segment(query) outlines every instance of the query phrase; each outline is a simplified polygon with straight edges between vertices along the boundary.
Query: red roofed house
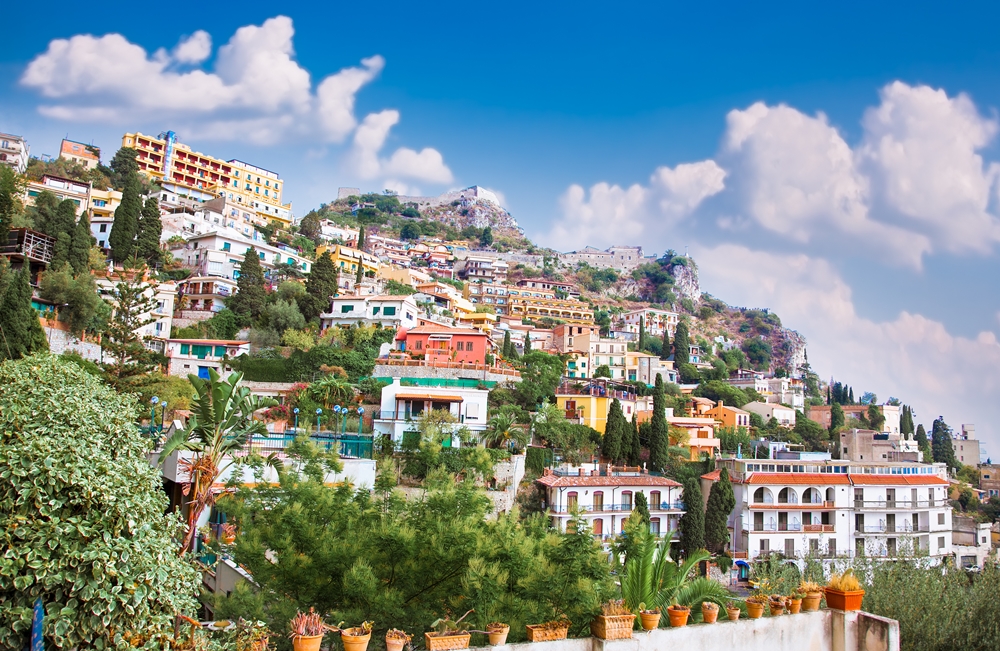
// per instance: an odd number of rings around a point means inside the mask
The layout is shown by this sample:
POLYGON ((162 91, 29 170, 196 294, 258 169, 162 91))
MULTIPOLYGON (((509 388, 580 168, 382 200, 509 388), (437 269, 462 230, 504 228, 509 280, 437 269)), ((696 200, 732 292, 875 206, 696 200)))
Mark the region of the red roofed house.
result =
POLYGON ((427 324, 408 329, 401 349, 407 351, 413 356, 423 355, 428 365, 433 365, 437 362, 459 362, 485 365, 489 347, 489 334, 473 328, 453 327, 437 324, 427 324))
POLYGON ((613 468, 599 464, 583 464, 578 467, 563 466, 557 469, 546 469, 545 474, 536 481, 546 493, 547 513, 556 529, 563 532, 571 525, 574 514, 579 514, 588 524, 595 539, 608 540, 621 532, 625 521, 633 510, 637 495, 641 493, 646 497, 651 518, 650 530, 658 535, 677 530, 679 518, 684 514, 681 484, 669 478, 651 475, 639 468, 613 468))

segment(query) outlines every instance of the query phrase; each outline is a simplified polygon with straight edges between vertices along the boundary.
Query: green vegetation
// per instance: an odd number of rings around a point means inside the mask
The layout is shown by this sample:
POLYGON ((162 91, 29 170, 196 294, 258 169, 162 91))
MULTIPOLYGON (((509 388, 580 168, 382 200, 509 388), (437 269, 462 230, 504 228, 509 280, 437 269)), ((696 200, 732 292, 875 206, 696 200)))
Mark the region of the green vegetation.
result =
POLYGON ((140 329, 156 320, 150 314, 157 304, 154 299, 155 287, 143 279, 146 271, 144 267, 127 268, 118 275, 114 291, 114 311, 101 342, 102 350, 107 361, 102 364, 110 384, 122 392, 142 383, 145 377, 155 366, 151 351, 144 346, 140 329))
POLYGON ((48 351, 48 344, 37 315, 31 304, 32 293, 29 281, 29 271, 27 267, 15 272, 11 272, 5 257, 0 264, 0 360, 19 359, 33 353, 48 351))
POLYGON ((714 553, 721 553, 729 541, 728 524, 728 519, 736 504, 735 498, 727 468, 721 468, 719 480, 713 484, 709 493, 704 519, 704 538, 707 549, 714 553))
POLYGON ((229 299, 227 307, 245 320, 258 319, 263 314, 267 299, 264 286, 265 282, 263 269, 260 263, 259 255, 255 247, 251 245, 247 250, 240 265, 236 294, 229 299))
POLYGON ((680 532, 680 547, 687 556, 705 548, 705 514, 703 497, 698 476, 690 476, 683 481, 683 496, 685 511, 679 522, 680 532))

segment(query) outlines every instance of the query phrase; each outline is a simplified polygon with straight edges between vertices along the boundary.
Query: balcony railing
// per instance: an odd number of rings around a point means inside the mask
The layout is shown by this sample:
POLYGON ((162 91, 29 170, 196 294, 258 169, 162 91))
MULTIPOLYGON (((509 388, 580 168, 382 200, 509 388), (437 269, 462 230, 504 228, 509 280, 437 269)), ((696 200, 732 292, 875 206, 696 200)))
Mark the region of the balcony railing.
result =
POLYGON ((938 506, 944 506, 944 502, 937 500, 860 500, 854 499, 854 508, 868 509, 905 510, 909 509, 930 508, 938 506))
POLYGON ((831 524, 806 524, 802 526, 802 532, 813 533, 831 533, 835 531, 835 525, 831 524))
MULTIPOLYGON (((555 514, 568 514, 573 512, 590 513, 617 512, 631 512, 634 508, 634 504, 628 503, 620 504, 582 505, 566 505, 554 506, 550 508, 550 513, 555 514)), ((665 501, 658 504, 650 504, 648 508, 651 512, 660 511, 684 511, 684 505, 682 501, 669 502, 665 501)))
POLYGON ((744 502, 744 506, 748 506, 752 509, 801 509, 805 510, 818 509, 831 509, 836 508, 834 501, 814 501, 812 502, 754 502, 748 503, 744 502))
POLYGON ((864 525, 855 527, 855 535, 860 535, 873 533, 876 534, 896 534, 927 533, 931 531, 929 525, 919 525, 915 528, 909 523, 904 523, 893 525, 880 524, 873 525, 864 525))

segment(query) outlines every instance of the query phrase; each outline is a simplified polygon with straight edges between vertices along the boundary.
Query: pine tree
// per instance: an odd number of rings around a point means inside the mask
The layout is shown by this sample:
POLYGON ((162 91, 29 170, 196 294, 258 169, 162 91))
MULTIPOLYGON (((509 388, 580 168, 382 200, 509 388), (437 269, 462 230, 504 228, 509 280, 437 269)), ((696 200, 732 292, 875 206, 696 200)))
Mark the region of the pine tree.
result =
POLYGON ((108 241, 112 258, 117 263, 122 264, 135 253, 135 238, 143 205, 141 195, 141 184, 137 173, 131 173, 125 182, 122 200, 115 212, 114 219, 108 241))
POLYGON ((162 232, 162 226, 157 198, 151 197, 145 201, 138 224, 136 241, 137 255, 151 265, 158 264, 161 258, 160 239, 162 232))
POLYGON ((708 497, 704 519, 705 541, 708 550, 717 554, 723 552, 729 539, 728 524, 728 519, 736 504, 734 493, 727 469, 721 468, 719 480, 713 484, 708 497))
POLYGON ((628 430, 629 436, 629 444, 627 450, 627 465, 634 466, 639 466, 641 463, 641 446, 638 429, 637 414, 633 412, 633 417, 628 430))
POLYGON ((611 404, 607 418, 604 435, 602 436, 601 447, 602 455, 614 464, 619 464, 623 457, 623 440, 626 433, 623 426, 628 424, 623 415, 619 400, 615 397, 611 404))
POLYGON ((675 367, 678 368, 683 364, 689 364, 690 345, 688 329, 686 321, 681 321, 676 328, 674 340, 674 355, 675 367))
POLYGON ((256 319, 262 314, 266 305, 266 293, 264 287, 265 279, 258 252, 255 247, 251 245, 246 253, 240 267, 236 294, 231 298, 228 306, 230 310, 241 316, 256 319))
POLYGON ((494 239, 492 229, 489 225, 483 229, 480 238, 480 244, 485 247, 489 246, 493 243, 494 239))
POLYGON ((960 465, 955 456, 952 441, 952 431, 940 415, 933 423, 931 439, 932 453, 934 462, 939 463, 945 463, 949 469, 957 469, 960 465))
POLYGON ((653 413, 650 423, 649 458, 649 469, 661 473, 666 467, 669 461, 669 431, 665 416, 666 404, 662 376, 657 373, 653 396, 653 413))
POLYGON ((645 326, 644 317, 640 315, 639 320, 639 330, 637 350, 638 352, 642 352, 644 347, 645 337, 645 326))
POLYGON ((670 341, 669 330, 665 325, 662 337, 662 348, 660 356, 660 360, 668 360, 670 355, 670 341))
POLYGON ((648 502, 645 493, 640 491, 635 494, 635 512, 637 513, 644 525, 644 529, 648 531, 651 523, 651 519, 648 502))
POLYGON ((502 357, 506 360, 510 360, 511 358, 510 350, 511 348, 510 330, 505 330, 501 353, 502 357))
POLYGON ((705 517, 703 497, 698 478, 694 476, 683 480, 683 499, 685 511, 679 522, 680 532, 680 546, 686 556, 705 547, 705 517))
POLYGON ((922 454, 922 461, 925 463, 931 463, 933 460, 933 450, 930 442, 927 436, 924 426, 921 423, 917 428, 914 437, 922 454))
POLYGON ((325 251, 313 265, 312 270, 305 283, 306 294, 299 299, 300 311, 307 321, 317 318, 330 308, 332 296, 337 295, 339 287, 339 272, 329 251, 325 251))
POLYGON ((90 230, 89 220, 86 213, 84 213, 74 228, 72 234, 68 258, 69 263, 72 268, 75 275, 89 273, 90 268, 89 261, 89 256, 94 240, 90 230))
POLYGON ((32 291, 29 280, 30 271, 26 267, 14 273, 6 272, 11 277, 3 282, 6 286, 0 301, 0 360, 19 359, 27 355, 48 350, 48 345, 45 333, 41 326, 38 314, 31 305, 32 291))
POLYGON ((116 283, 111 304, 113 312, 101 342, 104 369, 110 384, 120 391, 135 388, 140 380, 155 368, 151 351, 146 348, 140 330, 156 320, 150 313, 156 308, 155 286, 145 281, 146 268, 133 259, 128 260, 116 283))

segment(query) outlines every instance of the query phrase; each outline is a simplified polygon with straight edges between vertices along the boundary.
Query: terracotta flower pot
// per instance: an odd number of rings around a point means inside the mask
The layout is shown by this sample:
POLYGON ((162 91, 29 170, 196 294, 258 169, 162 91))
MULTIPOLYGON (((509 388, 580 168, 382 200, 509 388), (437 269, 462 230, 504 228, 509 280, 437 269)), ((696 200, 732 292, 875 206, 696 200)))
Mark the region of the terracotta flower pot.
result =
POLYGON ((788 608, 789 614, 798 614, 801 610, 803 599, 801 598, 793 598, 788 601, 788 608))
POLYGON ((837 590, 827 587, 825 590, 827 604, 828 608, 846 611, 855 611, 860 610, 865 590, 849 591, 843 591, 837 590))
POLYGON ((811 592, 806 594, 802 601, 802 610, 808 612, 818 611, 823 595, 821 592, 811 592))
POLYGON ((440 635, 429 633, 425 633, 425 645, 428 651, 452 651, 456 649, 468 649, 471 638, 471 633, 457 633, 449 635, 440 635))
POLYGON ((360 629, 354 628, 341 631, 342 642, 345 651, 366 651, 371 637, 371 633, 362 634, 360 629))
POLYGON ((640 612, 640 619, 643 630, 648 631, 657 629, 662 615, 660 612, 640 612))
POLYGON ((385 641, 387 651, 402 651, 407 641, 401 638, 393 638, 386 636, 385 641))
POLYGON ((704 623, 715 623, 717 620, 719 612, 719 607, 715 604, 711 604, 706 602, 701 605, 702 618, 704 623))
POLYGON ((605 615, 597 616, 591 623, 591 631, 594 636, 600 639, 608 640, 627 639, 631 639, 634 626, 635 614, 606 616, 605 615))
POLYGON ((506 644, 507 637, 510 629, 509 625, 505 625, 503 628, 495 629, 488 629, 489 644, 493 646, 497 646, 506 644))
POLYGON ((690 608, 679 606, 671 606, 667 608, 669 620, 672 627, 679 627, 686 626, 690 613, 690 608))
POLYGON ((727 608, 727 614, 729 621, 737 621, 741 614, 741 610, 738 608, 727 608))
POLYGON ((784 602, 769 601, 769 607, 771 616, 776 616, 784 614, 784 602))
POLYGON ((746 602, 748 613, 748 617, 751 619, 756 619, 762 617, 764 609, 764 604, 751 602, 746 602))
POLYGON ((313 636, 297 636, 292 639, 293 647, 294 651, 319 651, 323 637, 323 635, 317 635, 313 636))

